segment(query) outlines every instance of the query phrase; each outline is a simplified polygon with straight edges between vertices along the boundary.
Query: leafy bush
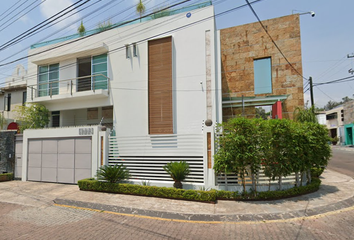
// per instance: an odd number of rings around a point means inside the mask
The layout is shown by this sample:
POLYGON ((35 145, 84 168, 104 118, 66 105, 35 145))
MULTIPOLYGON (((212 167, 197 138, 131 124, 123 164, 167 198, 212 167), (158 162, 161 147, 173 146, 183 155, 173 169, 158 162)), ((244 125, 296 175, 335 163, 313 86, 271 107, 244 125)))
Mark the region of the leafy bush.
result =
POLYGON ((171 177, 175 182, 173 186, 176 188, 180 188, 180 190, 183 186, 181 182, 182 181, 184 181, 186 177, 190 172, 189 168, 189 164, 185 161, 181 161, 179 162, 171 162, 166 164, 163 168, 171 177))
POLYGON ((217 199, 222 200, 274 200, 286 198, 293 197, 310 193, 317 191, 319 189, 321 182, 321 180, 317 178, 314 178, 312 182, 306 186, 295 187, 290 189, 285 190, 273 191, 259 192, 255 195, 251 193, 241 194, 237 192, 227 191, 218 191, 217 194, 217 199))
POLYGON ((0 174, 0 182, 3 181, 9 181, 14 179, 14 174, 12 173, 3 173, 5 174, 0 174))
POLYGON ((323 167, 315 167, 311 168, 311 176, 316 178, 320 177, 323 172, 325 168, 323 167))
POLYGON ((224 131, 222 136, 218 139, 219 149, 214 157, 214 168, 217 172, 222 173, 235 172, 241 177, 244 192, 246 191, 245 180, 246 176, 251 175, 252 180, 255 189, 256 189, 255 176, 260 168, 262 159, 264 159, 264 151, 267 146, 265 143, 267 137, 264 130, 266 122, 260 119, 233 118, 229 120, 227 123, 221 124, 224 131))
MULTIPOLYGON (((214 166, 214 170, 218 173, 236 173, 241 178, 244 192, 245 192, 245 176, 251 175, 254 194, 257 192, 256 185, 257 180, 256 178, 258 170, 263 166, 264 174, 271 180, 278 179, 280 191, 282 186, 282 178, 294 173, 296 174, 296 178, 297 186, 301 186, 302 181, 299 176, 303 176, 307 175, 308 182, 311 183, 311 174, 310 169, 313 167, 321 167, 327 165, 331 155, 331 150, 328 144, 330 140, 326 128, 317 123, 311 122, 311 117, 305 122, 306 116, 300 121, 294 121, 283 119, 275 119, 269 120, 240 118, 232 119, 225 123, 218 125, 224 130, 218 140, 219 148, 214 156, 215 161, 214 166)), ((311 110, 308 114, 312 114, 311 110)))
POLYGON ((80 190, 93 191, 106 192, 124 194, 134 195, 155 197, 176 199, 189 200, 207 202, 216 202, 216 190, 207 191, 193 190, 188 190, 172 188, 151 186, 146 186, 130 184, 114 183, 98 181, 96 180, 85 179, 78 181, 78 183, 80 190))
POLYGON ((125 166, 117 164, 112 166, 108 165, 101 166, 97 172, 97 178, 100 180, 105 180, 111 183, 115 183, 122 180, 130 178, 129 177, 129 171, 125 166))
POLYGON ((217 199, 222 200, 274 200, 302 195, 314 192, 318 190, 321 182, 319 178, 314 178, 311 184, 280 191, 275 191, 259 192, 255 195, 252 193, 242 193, 222 190, 218 191, 214 190, 207 191, 195 190, 188 190, 172 188, 151 186, 146 186, 130 184, 114 183, 105 182, 89 179, 85 179, 78 181, 78 183, 80 190, 89 191, 93 191, 114 193, 123 194, 145 196, 164 198, 175 199, 188 200, 206 202, 216 202, 217 199))

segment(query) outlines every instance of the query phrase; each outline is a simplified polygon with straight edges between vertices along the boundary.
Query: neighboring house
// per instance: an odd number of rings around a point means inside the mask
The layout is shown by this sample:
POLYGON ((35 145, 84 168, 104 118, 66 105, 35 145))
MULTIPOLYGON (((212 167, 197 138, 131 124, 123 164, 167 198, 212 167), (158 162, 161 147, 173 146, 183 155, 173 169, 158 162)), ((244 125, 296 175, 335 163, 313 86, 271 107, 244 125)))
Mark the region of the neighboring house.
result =
POLYGON ((344 114, 343 105, 339 105, 341 106, 338 106, 333 109, 326 111, 326 126, 328 130, 329 128, 329 136, 332 138, 337 137, 339 138, 341 143, 345 141, 343 132, 344 120, 344 114))
POLYGON ((62 130, 51 129, 45 130, 25 130, 23 140, 24 147, 22 175, 23 180, 63 182, 77 182, 76 167, 80 163, 87 172, 79 177, 89 177, 94 176, 98 167, 108 162, 100 160, 106 144, 95 131, 102 132, 102 128, 88 127, 102 123, 112 130, 110 141, 109 164, 124 163, 129 167, 132 179, 156 181, 170 184, 172 180, 161 167, 172 160, 186 160, 191 165, 191 172, 186 181, 193 184, 214 185, 214 173, 212 169, 212 156, 214 152, 214 127, 216 122, 221 122, 221 95, 217 92, 219 79, 216 67, 220 58, 217 54, 217 38, 213 7, 209 2, 170 12, 168 17, 140 20, 97 34, 89 31, 83 40, 59 47, 81 36, 77 35, 33 45, 29 51, 28 66, 28 75, 39 76, 28 80, 28 101, 44 104, 51 113, 50 127, 69 127, 62 130), (66 162, 64 145, 69 147, 70 143, 61 141, 63 131, 70 133, 70 142, 84 147, 72 149, 69 153, 91 154, 93 160, 84 162, 82 156, 72 161, 76 163, 66 162), (52 156, 51 163, 44 161, 48 150, 52 156), (207 126, 203 123, 210 119, 213 125, 207 126), (63 176, 64 171, 70 172, 70 176, 63 176), (42 154, 40 160, 35 152, 42 154), (86 136, 86 143, 80 142, 86 136), (84 152, 92 147, 92 152, 84 152))
POLYGON ((327 126, 326 113, 325 111, 322 111, 314 113, 316 114, 316 116, 318 123, 322 125, 327 126))
POLYGON ((354 145, 354 100, 353 100, 343 104, 344 118, 344 123, 343 121, 344 126, 343 131, 343 136, 345 136, 345 144, 348 145, 354 145))
POLYGON ((238 26, 220 30, 222 71, 222 89, 223 121, 242 114, 248 117, 255 117, 256 112, 254 107, 261 106, 272 106, 272 118, 288 118, 292 119, 295 108, 304 105, 303 86, 302 70, 300 29, 299 16, 300 15, 296 14, 263 21, 262 22, 276 43, 288 60, 296 70, 293 69, 287 62, 266 33, 259 22, 238 26))
MULTIPOLYGON (((26 130, 23 136, 22 180, 75 183, 82 178, 95 176, 97 169, 104 164, 124 164, 130 171, 131 181, 139 182, 147 180, 154 185, 172 186, 173 181, 162 167, 170 161, 188 161, 191 172, 183 185, 189 188, 199 186, 214 187, 219 183, 213 170, 213 156, 215 152, 215 125, 231 116, 236 116, 242 106, 239 98, 244 94, 247 111, 250 106, 273 105, 276 117, 290 117, 295 107, 303 105, 302 80, 284 60, 257 23, 216 31, 213 5, 208 2, 181 9, 164 12, 163 16, 156 15, 122 25, 112 25, 113 29, 99 33, 99 29, 90 31, 80 40, 80 34, 33 45, 29 51, 28 74, 37 77, 28 80, 27 101, 44 104, 51 113, 50 129, 26 130), (260 68, 258 77, 254 80, 254 68, 260 68), (221 88, 228 93, 227 102, 222 96, 221 88), (259 59, 266 61, 258 64, 259 59), (269 74, 263 79, 263 73, 269 74), (229 111, 236 107, 237 111, 229 111)), ((271 33, 297 70, 301 72, 301 52, 298 14, 286 17, 264 21, 271 33)))
POLYGON ((10 129, 16 126, 15 121, 17 113, 14 111, 17 106, 20 106, 25 104, 27 97, 27 72, 22 65, 18 65, 15 69, 12 75, 6 79, 4 86, 0 88, 0 113, 4 117, 6 121, 2 128, 3 129, 10 129))

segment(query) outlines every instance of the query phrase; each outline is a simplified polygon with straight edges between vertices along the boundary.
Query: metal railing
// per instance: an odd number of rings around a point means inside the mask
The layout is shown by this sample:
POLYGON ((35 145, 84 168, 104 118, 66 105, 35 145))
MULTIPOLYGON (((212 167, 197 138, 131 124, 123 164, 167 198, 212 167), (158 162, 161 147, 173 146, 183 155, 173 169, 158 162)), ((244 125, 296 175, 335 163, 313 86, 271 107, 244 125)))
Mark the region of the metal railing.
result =
POLYGON ((91 75, 63 80, 51 81, 44 83, 38 83, 35 85, 31 85, 27 86, 32 101, 34 98, 50 96, 50 98, 57 95, 65 95, 70 94, 71 96, 75 93, 78 92, 93 91, 94 94, 96 90, 107 90, 109 95, 109 88, 110 82, 108 77, 102 74, 94 74, 96 75, 91 75))

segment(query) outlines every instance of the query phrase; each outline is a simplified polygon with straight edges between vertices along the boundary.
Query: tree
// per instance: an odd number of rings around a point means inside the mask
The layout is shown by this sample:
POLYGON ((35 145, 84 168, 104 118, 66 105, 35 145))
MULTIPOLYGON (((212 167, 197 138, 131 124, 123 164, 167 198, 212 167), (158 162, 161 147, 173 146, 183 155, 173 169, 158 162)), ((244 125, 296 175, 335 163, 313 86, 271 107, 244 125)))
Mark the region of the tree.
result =
POLYGON ((315 107, 313 106, 309 108, 306 107, 304 108, 297 107, 294 112, 294 120, 298 122, 303 122, 301 123, 308 122, 316 123, 318 122, 315 114, 315 107))
POLYGON ((6 122, 6 120, 4 116, 2 115, 4 114, 0 114, 0 130, 2 130, 4 126, 4 125, 6 122))
POLYGON ((16 111, 18 115, 16 119, 20 121, 21 121, 20 130, 23 131, 30 128, 32 129, 43 128, 49 123, 49 111, 44 105, 36 103, 30 103, 32 104, 27 104, 24 106, 17 106, 15 109, 15 113, 16 111))
POLYGON ((347 95, 346 97, 342 98, 342 102, 340 103, 345 103, 350 101, 354 99, 348 97, 347 95))
POLYGON ((342 103, 340 103, 333 101, 330 100, 325 106, 324 105, 325 110, 330 110, 336 107, 341 104, 342 103))
POLYGON ((145 6, 142 2, 142 0, 139 0, 139 2, 136 7, 136 10, 137 12, 140 16, 140 21, 141 23, 142 14, 144 14, 145 10, 145 6))
POLYGON ((219 173, 236 173, 242 181, 243 191, 245 194, 246 190, 246 183, 245 181, 247 176, 251 176, 254 191, 256 192, 255 176, 260 168, 262 159, 264 158, 264 142, 266 135, 263 128, 267 122, 260 119, 233 118, 227 122, 222 124, 223 134, 219 137, 218 142, 220 148, 214 156, 215 161, 214 170, 219 173))
POLYGON ((81 23, 77 30, 77 32, 81 35, 79 36, 83 36, 85 34, 86 30, 83 24, 83 21, 81 21, 81 23))
POLYGON ((258 107, 255 108, 256 112, 256 118, 258 118, 267 119, 267 115, 265 111, 266 110, 261 107, 258 108, 258 107))

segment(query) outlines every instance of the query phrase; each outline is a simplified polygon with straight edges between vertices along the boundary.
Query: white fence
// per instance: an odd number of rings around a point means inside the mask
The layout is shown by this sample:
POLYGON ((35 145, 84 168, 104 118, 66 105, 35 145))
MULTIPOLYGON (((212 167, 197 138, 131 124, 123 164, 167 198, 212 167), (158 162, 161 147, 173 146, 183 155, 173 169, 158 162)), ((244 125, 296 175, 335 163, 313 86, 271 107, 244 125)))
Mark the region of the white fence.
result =
POLYGON ((203 134, 198 135, 194 134, 189 135, 185 135, 160 135, 150 136, 128 137, 119 137, 111 136, 109 140, 109 165, 122 164, 128 168, 131 176, 130 180, 135 180, 165 182, 173 182, 170 176, 163 170, 163 166, 172 161, 186 161, 190 167, 190 173, 184 182, 187 183, 197 183, 204 184, 203 139, 203 134))

